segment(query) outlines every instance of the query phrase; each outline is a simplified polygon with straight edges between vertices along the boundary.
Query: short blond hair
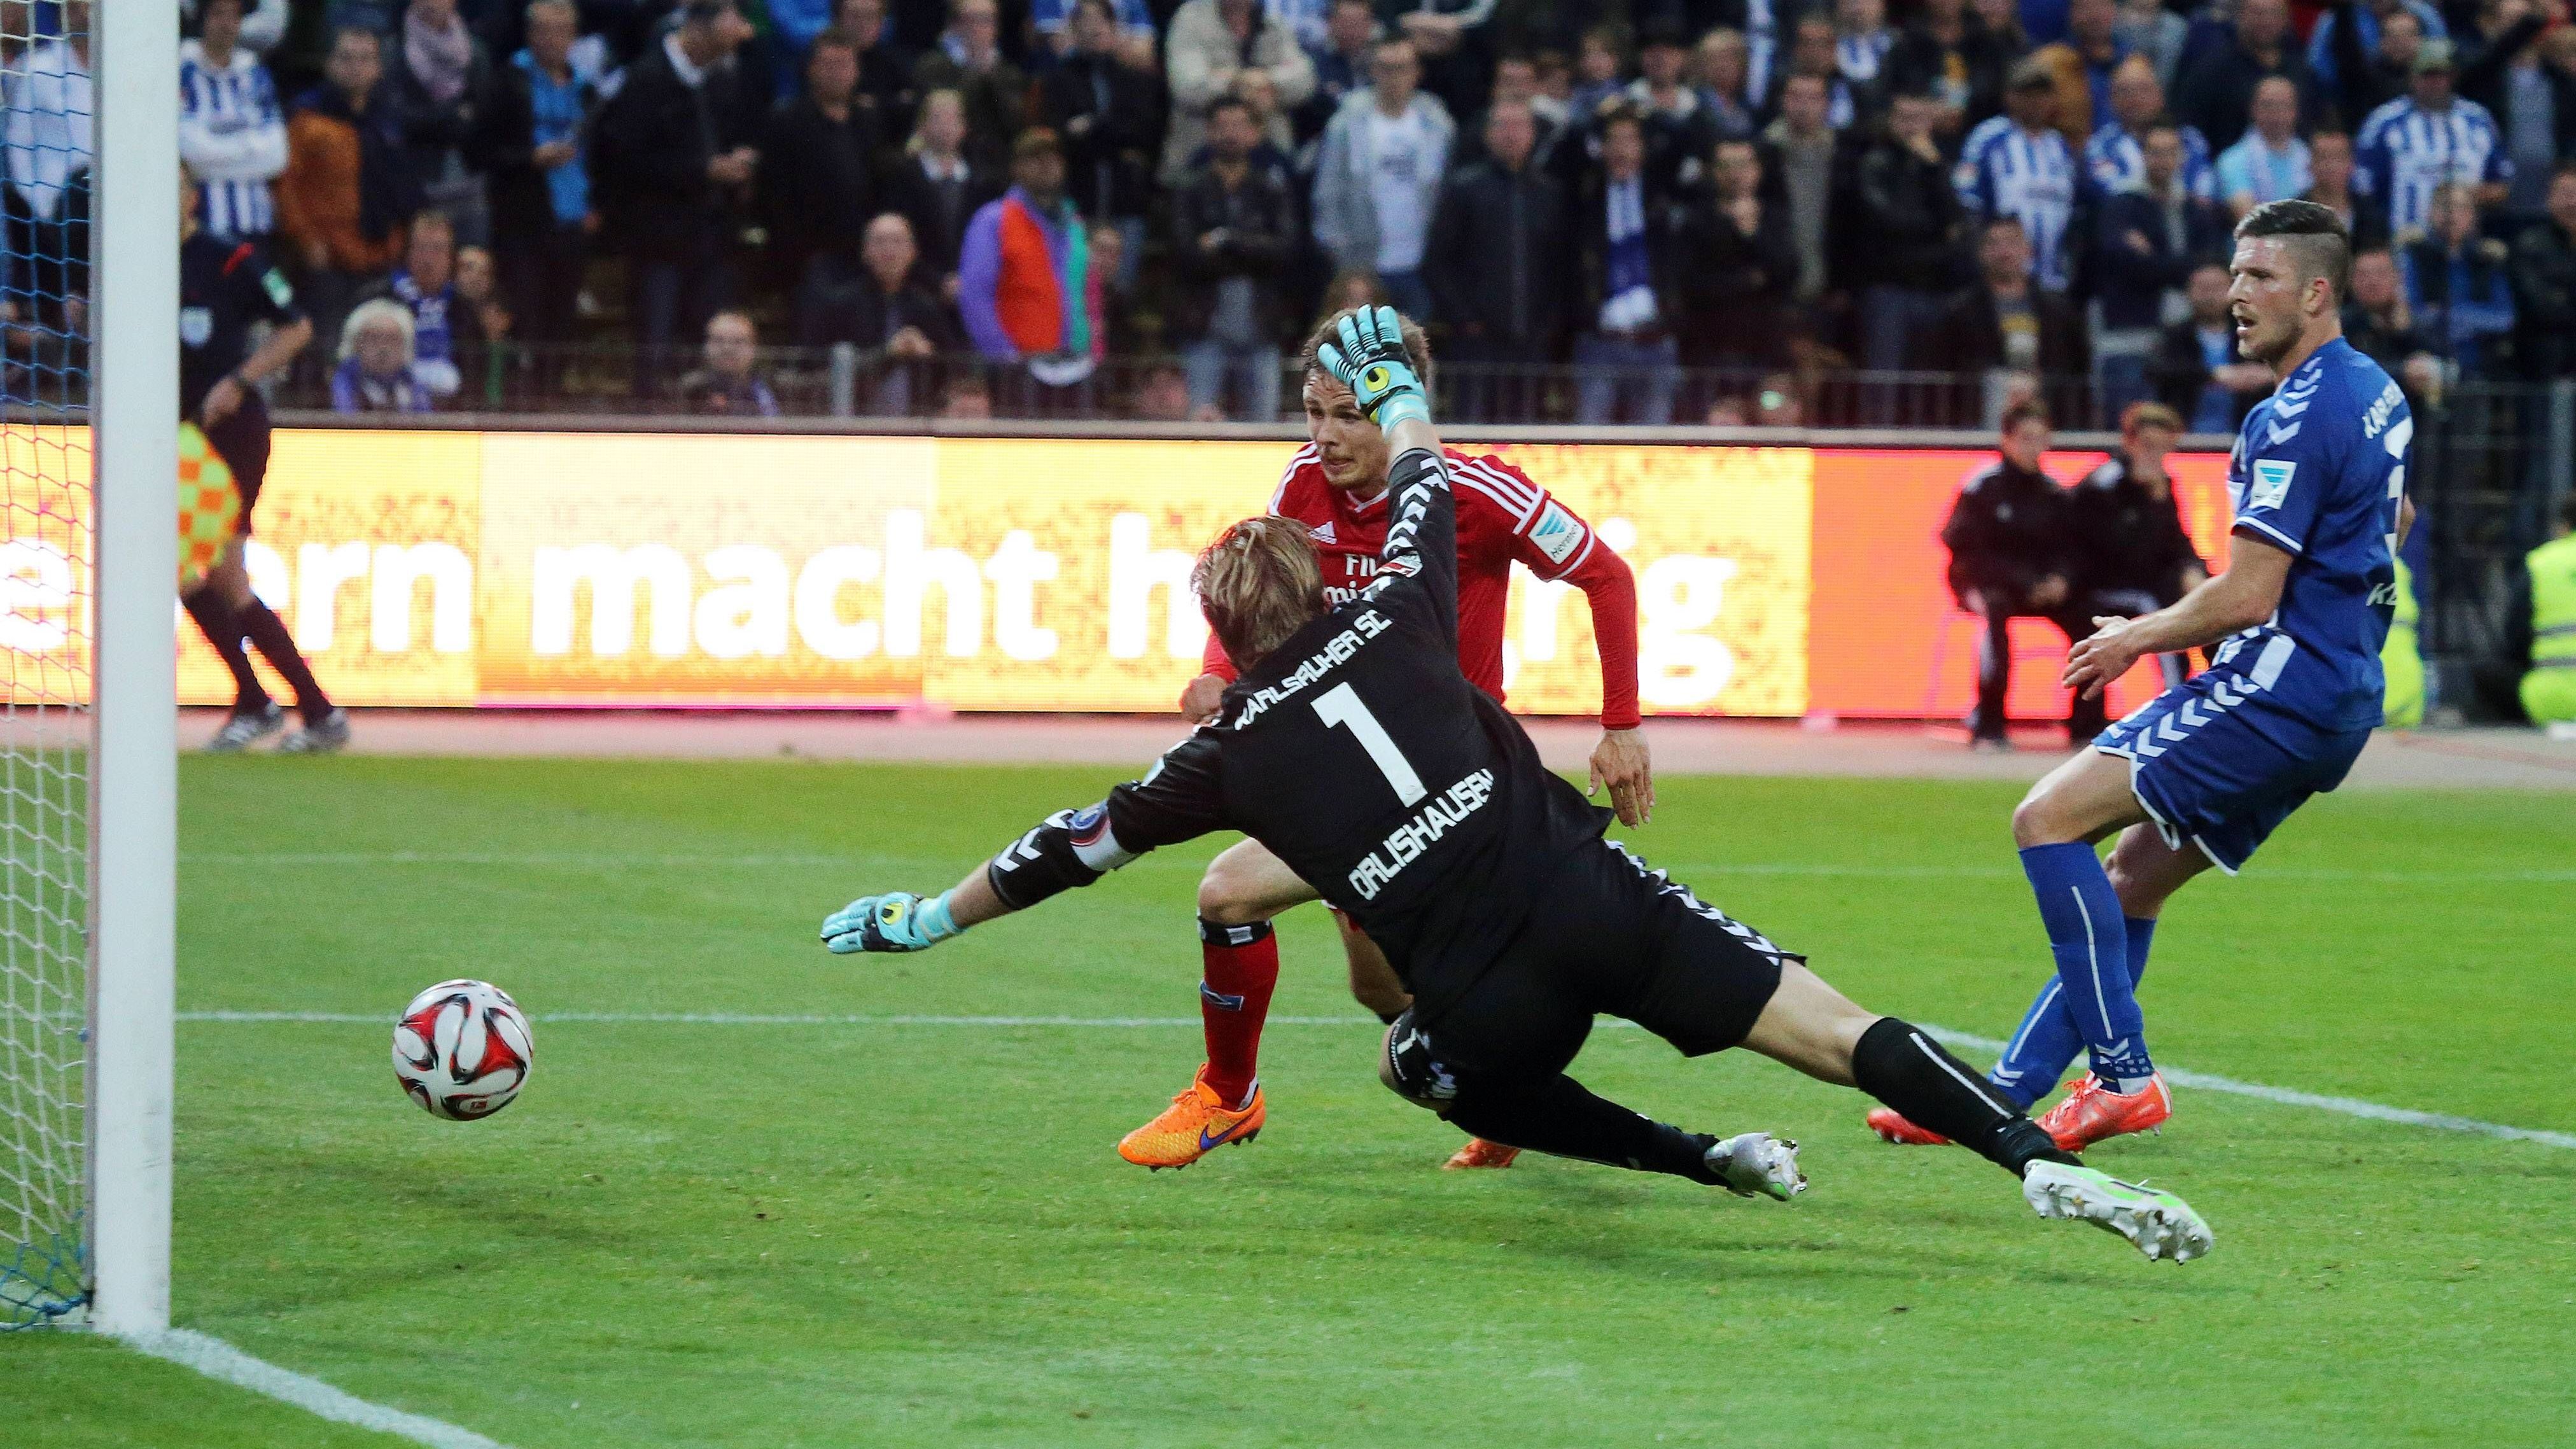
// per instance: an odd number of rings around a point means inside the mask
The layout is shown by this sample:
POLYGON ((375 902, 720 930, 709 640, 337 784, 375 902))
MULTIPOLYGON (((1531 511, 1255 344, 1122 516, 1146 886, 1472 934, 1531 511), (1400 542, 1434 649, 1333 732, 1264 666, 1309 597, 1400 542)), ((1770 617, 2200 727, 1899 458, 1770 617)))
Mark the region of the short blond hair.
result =
POLYGON ((1321 571, 1306 525, 1289 518, 1267 515, 1245 519, 1229 527, 1198 556, 1191 579, 1206 619, 1238 669, 1251 668, 1325 610, 1321 571))
POLYGON ((2129 405, 2122 413, 2119 420, 2120 431, 2124 437, 2133 437, 2142 427, 2157 427, 2180 433, 2186 431, 2184 421, 2176 410, 2165 404, 2153 401, 2140 401, 2129 405))

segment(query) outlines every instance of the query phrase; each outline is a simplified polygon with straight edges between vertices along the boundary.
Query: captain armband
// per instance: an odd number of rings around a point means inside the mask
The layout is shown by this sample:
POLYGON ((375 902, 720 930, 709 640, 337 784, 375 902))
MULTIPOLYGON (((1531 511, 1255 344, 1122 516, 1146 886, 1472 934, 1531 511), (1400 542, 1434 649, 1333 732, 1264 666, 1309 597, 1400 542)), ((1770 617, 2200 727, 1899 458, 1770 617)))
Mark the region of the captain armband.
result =
POLYGON ((1111 828, 1105 801, 1083 809, 1056 812, 998 855, 988 864, 987 879, 997 896, 1014 910, 1025 910, 1062 891, 1091 885, 1103 875, 1137 858, 1138 853, 1122 847, 1111 828))

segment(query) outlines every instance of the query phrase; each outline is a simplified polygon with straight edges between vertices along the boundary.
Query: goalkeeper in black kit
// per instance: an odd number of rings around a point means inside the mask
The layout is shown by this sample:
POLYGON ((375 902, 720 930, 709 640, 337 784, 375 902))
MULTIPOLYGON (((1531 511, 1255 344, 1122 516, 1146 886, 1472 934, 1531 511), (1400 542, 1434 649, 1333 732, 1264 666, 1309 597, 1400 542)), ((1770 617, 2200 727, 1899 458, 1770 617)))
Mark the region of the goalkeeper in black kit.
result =
POLYGON ((1794 1144, 1754 1131, 1722 1139, 1653 1121, 1594 1095, 1565 1073, 1600 1012, 1629 1018, 1694 1057, 1742 1045, 1822 1080, 1860 1090, 2013 1172, 2040 1216, 2086 1220, 2124 1236, 2152 1259, 2186 1260, 2209 1251, 2209 1228, 2182 1199, 2086 1168, 1917 1027, 1857 1008, 1786 951, 1602 837, 1611 816, 1546 769, 1519 724, 1466 680, 1457 667, 1454 514, 1439 443, 1391 308, 1354 314, 1320 360, 1386 431, 1396 457, 1381 577, 1356 600, 1328 610, 1304 526, 1272 517, 1236 523, 1201 556, 1194 580, 1211 626, 1244 669, 1209 722, 1100 804, 1051 816, 942 896, 869 895, 825 921, 822 938, 834 953, 916 950, 1097 879, 1150 850, 1228 828, 1258 839, 1378 942, 1415 999, 1385 1035, 1379 1073, 1390 1090, 1479 1136, 1516 1147, 1788 1199, 1804 1187, 1794 1144))

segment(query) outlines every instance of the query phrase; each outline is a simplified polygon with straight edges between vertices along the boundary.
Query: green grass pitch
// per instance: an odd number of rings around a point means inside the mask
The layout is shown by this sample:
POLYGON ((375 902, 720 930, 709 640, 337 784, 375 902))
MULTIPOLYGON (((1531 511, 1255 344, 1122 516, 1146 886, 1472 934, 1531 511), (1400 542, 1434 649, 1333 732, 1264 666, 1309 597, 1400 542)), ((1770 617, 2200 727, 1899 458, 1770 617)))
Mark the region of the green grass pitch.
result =
MULTIPOLYGON (((1886 1148, 1860 1126, 1864 1100, 1737 1054, 1689 1064, 1640 1031, 1602 1029, 1574 1070, 1597 1089, 1691 1128, 1795 1135, 1815 1189, 1789 1206, 1540 1158, 1502 1174, 1439 1173, 1456 1134, 1376 1086, 1370 1026, 1276 1024, 1267 1038, 1268 1132, 1182 1173, 1144 1174, 1111 1146, 1188 1079, 1197 1034, 1178 1027, 654 1024, 542 1020, 563 1012, 1194 1016, 1193 884, 1216 843, 1149 858, 1092 889, 912 959, 835 960, 814 942, 819 917, 866 888, 940 888, 1045 811, 1094 799, 1115 771, 740 764, 194 760, 183 770, 182 1009, 384 1014, 446 976, 495 979, 539 1016, 537 1074, 521 1102, 484 1124, 435 1122, 401 1097, 380 1025, 195 1021, 180 1026, 177 1318, 363 1397, 457 1422, 514 1446, 1285 1445, 2565 1445, 2576 1441, 2576 1151, 2368 1121, 2208 1092, 2186 1092, 2165 1135, 2104 1146, 2094 1162, 2183 1191, 2216 1225, 2215 1256, 2177 1270, 2081 1226, 2036 1221, 2003 1174, 1959 1151, 1886 1148)), ((2242 1079, 2545 1129, 2576 1130, 2566 1065, 2576 1033, 2576 796, 2347 793, 2302 812, 2240 880, 2204 879, 2169 913, 2143 997, 2161 1060, 2242 1079)), ((1675 778, 1632 845, 1877 1009, 1995 1037, 2009 1031, 2047 959, 2007 838, 2008 786, 1675 778)), ((0 1335, 0 1440, 50 1447, 388 1444, 71 1334, 0 1335)), ((1312 907, 1285 919, 1280 1014, 1352 1017, 1329 923, 1312 907)))

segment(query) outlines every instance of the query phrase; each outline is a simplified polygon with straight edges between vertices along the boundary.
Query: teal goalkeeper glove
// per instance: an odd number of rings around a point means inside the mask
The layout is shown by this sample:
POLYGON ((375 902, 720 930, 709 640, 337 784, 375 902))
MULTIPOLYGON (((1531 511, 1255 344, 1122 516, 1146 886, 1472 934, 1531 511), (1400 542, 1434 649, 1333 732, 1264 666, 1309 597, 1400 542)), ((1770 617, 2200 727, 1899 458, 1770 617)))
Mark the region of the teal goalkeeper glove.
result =
POLYGON ((1403 344, 1400 316, 1392 307, 1361 308, 1338 324, 1339 347, 1329 342, 1318 348, 1317 359, 1325 371, 1352 390, 1360 409, 1383 429, 1407 419, 1430 421, 1428 398, 1403 344))
POLYGON ((928 900, 906 891, 860 898, 825 920, 820 933, 824 943, 834 954, 909 952, 924 950, 963 931, 953 922, 945 894, 928 900))

